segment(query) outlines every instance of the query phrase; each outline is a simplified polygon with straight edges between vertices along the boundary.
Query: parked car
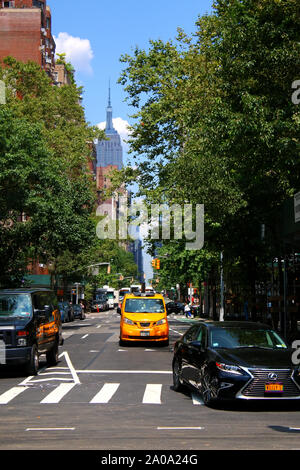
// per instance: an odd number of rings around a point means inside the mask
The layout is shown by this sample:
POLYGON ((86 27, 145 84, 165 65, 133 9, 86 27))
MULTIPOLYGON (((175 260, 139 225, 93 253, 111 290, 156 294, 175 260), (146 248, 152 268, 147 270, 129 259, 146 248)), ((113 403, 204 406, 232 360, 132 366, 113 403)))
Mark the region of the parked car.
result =
POLYGON ((73 308, 74 318, 80 318, 82 320, 86 318, 85 314, 81 306, 82 305, 76 304, 72 306, 74 307, 73 308))
POLYGON ((23 365, 27 375, 36 375, 39 367, 39 356, 45 353, 48 365, 56 365, 58 361, 58 349, 59 345, 63 344, 61 318, 56 297, 50 289, 33 288, 31 289, 8 289, 0 291, 0 338, 5 347, 1 352, 1 358, 0 362, 6 366, 17 365, 23 365))
POLYGON ((68 301, 62 301, 58 303, 63 323, 70 322, 74 320, 74 317, 73 308, 68 301))
POLYGON ((292 364, 292 351, 278 334, 268 326, 257 323, 245 322, 228 322, 196 322, 175 344, 172 366, 173 370, 173 387, 175 391, 180 391, 187 386, 195 389, 201 393, 205 404, 209 405, 218 400, 228 400, 239 399, 243 400, 300 399, 300 379, 299 366, 292 364))
POLYGON ((171 301, 166 304, 166 306, 168 314, 173 313, 177 314, 184 313, 184 304, 175 301, 171 301))

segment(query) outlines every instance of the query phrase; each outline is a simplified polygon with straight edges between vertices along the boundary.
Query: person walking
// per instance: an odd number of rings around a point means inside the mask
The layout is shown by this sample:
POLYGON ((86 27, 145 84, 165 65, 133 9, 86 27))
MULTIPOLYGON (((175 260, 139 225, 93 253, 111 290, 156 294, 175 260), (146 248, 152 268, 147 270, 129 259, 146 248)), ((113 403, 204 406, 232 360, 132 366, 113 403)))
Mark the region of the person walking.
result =
POLYGON ((190 318, 191 316, 191 308, 189 303, 188 302, 185 306, 184 310, 186 318, 190 318))

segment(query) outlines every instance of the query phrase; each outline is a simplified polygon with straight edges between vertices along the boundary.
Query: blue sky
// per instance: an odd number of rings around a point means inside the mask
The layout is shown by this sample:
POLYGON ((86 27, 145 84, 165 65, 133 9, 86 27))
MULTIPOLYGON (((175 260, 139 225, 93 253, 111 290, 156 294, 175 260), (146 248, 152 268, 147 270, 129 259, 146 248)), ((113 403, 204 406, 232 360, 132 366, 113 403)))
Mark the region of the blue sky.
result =
POLYGON ((178 26, 182 28, 188 33, 195 31, 195 23, 199 15, 211 11, 212 0, 150 0, 150 2, 133 0, 112 0, 108 1, 96 0, 46 0, 52 11, 52 31, 56 39, 58 49, 64 49, 68 43, 70 58, 77 70, 76 78, 78 83, 84 86, 84 104, 87 120, 94 125, 105 120, 105 108, 107 104, 109 78, 111 82, 113 113, 115 118, 119 117, 126 121, 130 121, 129 116, 133 111, 124 102, 125 94, 121 85, 116 83, 124 66, 119 60, 122 54, 130 54, 135 46, 147 49, 150 39, 159 39, 166 40, 175 38, 178 26))
MULTIPOLYGON (((113 109, 114 125, 121 135, 126 138, 126 122, 132 123, 130 116, 135 111, 124 102, 125 96, 122 86, 116 83, 125 65, 120 62, 121 55, 126 54, 131 55, 136 46, 143 49, 148 49, 150 39, 173 40, 176 36, 178 27, 182 28, 190 36, 195 30, 195 23, 200 16, 211 11, 212 0, 152 0, 148 2, 139 0, 107 0, 46 0, 52 11, 52 32, 55 38, 58 52, 66 52, 68 60, 72 63, 76 70, 76 82, 84 87, 83 103, 87 120, 93 125, 105 122, 106 116, 106 109, 108 98, 108 84, 111 80, 111 97, 113 109)), ((148 264, 147 272, 151 274, 152 270, 149 266, 149 257, 145 257, 148 264)), ((124 146, 124 163, 127 159, 126 146, 124 146)))

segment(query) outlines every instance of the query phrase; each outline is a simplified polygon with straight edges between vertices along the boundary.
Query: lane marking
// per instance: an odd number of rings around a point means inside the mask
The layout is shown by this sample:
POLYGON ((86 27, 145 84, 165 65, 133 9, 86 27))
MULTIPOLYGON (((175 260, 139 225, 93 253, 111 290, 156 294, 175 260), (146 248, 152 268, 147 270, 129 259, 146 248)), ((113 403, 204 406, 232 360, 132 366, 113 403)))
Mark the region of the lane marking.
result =
POLYGON ((64 356, 68 366, 73 378, 75 384, 80 384, 80 380, 79 379, 76 371, 71 361, 68 353, 67 352, 63 352, 59 357, 60 359, 63 355, 64 356))
POLYGON ((64 396, 77 384, 73 383, 64 383, 62 384, 61 384, 54 390, 43 399, 40 403, 44 404, 44 403, 48 404, 52 404, 59 403, 64 396))
POLYGON ((30 387, 23 386, 25 387, 19 386, 15 387, 14 387, 1 395, 0 396, 0 405, 3 404, 7 404, 16 397, 22 393, 30 387))
POLYGON ((88 337, 90 335, 88 334, 84 335, 81 339, 84 339, 88 337))
POLYGON ((202 427, 177 427, 173 426, 175 427, 157 427, 157 430, 203 430, 206 428, 202 427))
POLYGON ((172 371, 163 371, 143 370, 76 370, 77 374, 90 374, 88 373, 97 374, 161 374, 172 375, 172 371))
POLYGON ((161 398, 162 384, 147 384, 144 394, 143 401, 144 404, 161 404, 161 398))
POLYGON ((120 385, 119 383, 106 383, 101 389, 93 398, 90 402, 91 403, 95 403, 99 404, 108 403, 112 397, 116 392, 120 385))
POLYGON ((25 431, 64 431, 68 430, 72 431, 76 429, 75 427, 67 427, 63 428, 26 428, 25 431))

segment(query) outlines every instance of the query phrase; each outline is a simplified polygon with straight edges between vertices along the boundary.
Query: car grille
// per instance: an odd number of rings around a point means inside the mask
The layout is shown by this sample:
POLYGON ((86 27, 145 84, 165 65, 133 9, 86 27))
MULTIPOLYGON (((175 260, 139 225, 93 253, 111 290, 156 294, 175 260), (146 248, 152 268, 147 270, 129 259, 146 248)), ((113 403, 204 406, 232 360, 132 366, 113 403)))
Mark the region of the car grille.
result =
POLYGON ((150 327, 151 323, 150 322, 144 323, 146 322, 141 323, 143 322, 140 322, 140 327, 150 327))
POLYGON ((278 398, 285 398, 300 397, 300 390, 293 380, 291 376, 293 371, 288 369, 280 369, 276 370, 266 369, 249 369, 249 371, 253 377, 241 392, 241 395, 247 398, 264 398, 278 396, 278 398), (265 384, 268 383, 273 383, 271 382, 283 384, 283 392, 278 394, 265 394, 265 384), (277 378, 274 382, 267 376, 271 372, 277 374, 277 378))

